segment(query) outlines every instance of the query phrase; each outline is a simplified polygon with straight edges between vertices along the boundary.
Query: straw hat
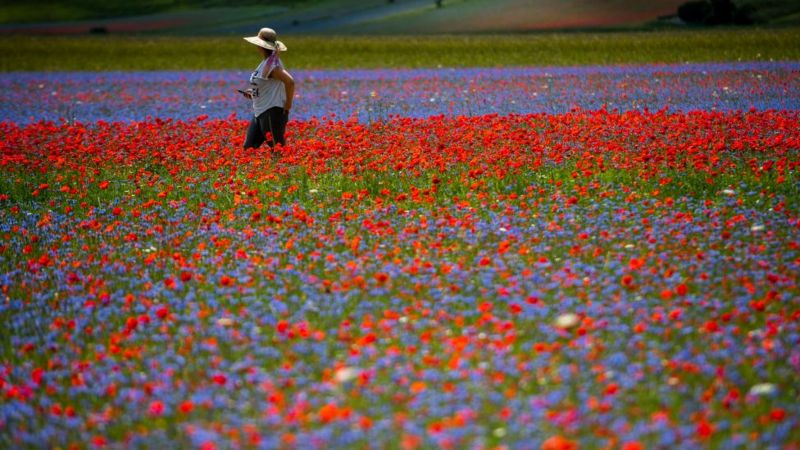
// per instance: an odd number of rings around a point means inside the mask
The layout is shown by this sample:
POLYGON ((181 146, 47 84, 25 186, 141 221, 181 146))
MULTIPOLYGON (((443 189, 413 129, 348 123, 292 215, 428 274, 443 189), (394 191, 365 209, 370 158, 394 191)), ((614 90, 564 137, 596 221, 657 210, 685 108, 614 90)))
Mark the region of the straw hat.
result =
POLYGON ((270 50, 286 51, 287 47, 280 41, 276 40, 276 32, 270 28, 261 28, 259 31, 257 36, 248 37, 244 37, 244 40, 261 47, 270 50))

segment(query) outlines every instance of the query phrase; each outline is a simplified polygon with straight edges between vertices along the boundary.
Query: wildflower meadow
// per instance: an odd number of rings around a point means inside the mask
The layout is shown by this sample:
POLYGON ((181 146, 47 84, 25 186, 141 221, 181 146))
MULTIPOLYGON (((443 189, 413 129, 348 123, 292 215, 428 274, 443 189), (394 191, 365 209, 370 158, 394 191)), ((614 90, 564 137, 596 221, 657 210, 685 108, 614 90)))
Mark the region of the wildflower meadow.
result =
POLYGON ((0 448, 231 448, 661 449, 684 448, 798 449, 800 438, 800 63, 763 61, 690 64, 382 70, 301 70, 285 148, 242 150, 250 106, 236 93, 247 71, 63 72, 7 72, 0 75, 0 448))

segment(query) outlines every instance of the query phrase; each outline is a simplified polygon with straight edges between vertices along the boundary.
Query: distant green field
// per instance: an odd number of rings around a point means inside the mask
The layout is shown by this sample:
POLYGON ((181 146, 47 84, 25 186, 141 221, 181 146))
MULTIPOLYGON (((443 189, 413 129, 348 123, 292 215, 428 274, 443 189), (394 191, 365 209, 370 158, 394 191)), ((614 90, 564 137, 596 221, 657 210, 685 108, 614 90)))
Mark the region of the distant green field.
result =
MULTIPOLYGON (((647 63, 667 63, 751 60, 800 60, 800 28, 779 29, 717 29, 711 30, 593 33, 543 33, 539 34, 419 37, 329 37, 287 36, 284 40, 290 49, 282 57, 289 68, 398 68, 475 66, 480 67, 647 63)), ((255 48, 238 37, 215 38, 159 37, 23 37, 19 36, 0 39, 0 71, 145 70, 201 70, 250 68, 257 57, 255 48)))
POLYGON ((4 7, 0 9, 0 23, 31 23, 57 21, 81 20, 144 15, 173 11, 182 11, 224 6, 240 6, 247 7, 266 3, 270 6, 280 5, 287 6, 294 4, 313 6, 322 0, 271 0, 267 2, 260 0, 138 0, 134 1, 118 0, 71 0, 67 3, 63 0, 4 0, 4 7))

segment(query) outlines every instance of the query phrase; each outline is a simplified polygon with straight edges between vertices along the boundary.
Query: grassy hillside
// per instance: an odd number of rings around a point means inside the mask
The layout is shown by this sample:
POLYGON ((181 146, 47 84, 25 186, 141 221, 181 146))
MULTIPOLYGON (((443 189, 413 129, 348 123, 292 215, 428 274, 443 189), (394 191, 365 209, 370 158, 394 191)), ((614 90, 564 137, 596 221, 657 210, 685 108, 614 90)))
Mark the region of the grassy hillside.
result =
MULTIPOLYGON (((800 27, 774 30, 735 29, 610 33, 548 33, 517 35, 441 36, 434 39, 425 37, 337 37, 289 36, 284 39, 290 49, 281 57, 289 68, 392 68, 396 67, 517 66, 648 63, 667 63, 752 60, 800 60, 800 27)), ((238 37, 214 38, 84 36, 80 37, 14 37, 0 40, 0 71, 29 70, 67 70, 248 69, 257 58, 254 47, 238 37)))
MULTIPOLYGON (((519 32, 567 29, 640 29, 650 27, 657 17, 675 13, 683 0, 653 0, 645 2, 630 2, 623 0, 588 1, 584 0, 443 0, 441 9, 436 7, 433 0, 241 0, 146 0, 136 1, 73 0, 69 2, 52 0, 6 0, 0 11, 0 34, 82 34, 101 29, 113 34, 139 33, 181 35, 220 35, 250 33, 264 25, 272 26, 284 34, 405 34, 499 32, 519 32)), ((800 24, 800 0, 740 0, 739 4, 750 3, 757 7, 756 18, 763 24, 800 24)))
POLYGON ((796 24, 800 23, 800 0, 749 0, 741 4, 751 4, 756 8, 756 12, 754 18, 759 22, 778 24, 782 24, 791 23, 796 24))
POLYGON ((69 21, 137 16, 168 12, 173 12, 223 7, 245 7, 260 6, 273 7, 277 6, 288 7, 295 5, 306 5, 311 6, 331 0, 272 0, 268 1, 260 0, 139 0, 133 1, 107 0, 4 0, 4 6, 0 10, 0 23, 25 23, 69 21))

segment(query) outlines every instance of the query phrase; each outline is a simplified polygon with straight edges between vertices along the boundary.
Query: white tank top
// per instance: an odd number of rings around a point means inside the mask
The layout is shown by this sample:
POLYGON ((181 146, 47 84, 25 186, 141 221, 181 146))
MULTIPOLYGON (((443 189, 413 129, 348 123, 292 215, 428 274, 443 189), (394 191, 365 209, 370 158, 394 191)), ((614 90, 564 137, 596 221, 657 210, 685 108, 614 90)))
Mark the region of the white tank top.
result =
POLYGON ((273 55, 268 58, 263 60, 251 75, 249 81, 254 94, 252 99, 254 115, 258 116, 267 110, 273 107, 284 107, 286 100, 285 88, 282 81, 268 77, 276 67, 283 67, 281 62, 277 55, 273 55))

